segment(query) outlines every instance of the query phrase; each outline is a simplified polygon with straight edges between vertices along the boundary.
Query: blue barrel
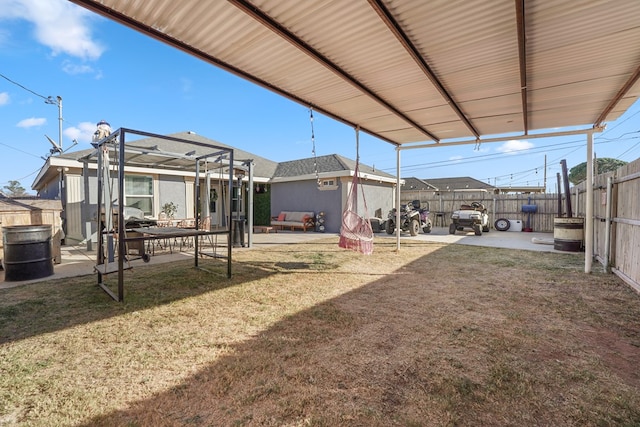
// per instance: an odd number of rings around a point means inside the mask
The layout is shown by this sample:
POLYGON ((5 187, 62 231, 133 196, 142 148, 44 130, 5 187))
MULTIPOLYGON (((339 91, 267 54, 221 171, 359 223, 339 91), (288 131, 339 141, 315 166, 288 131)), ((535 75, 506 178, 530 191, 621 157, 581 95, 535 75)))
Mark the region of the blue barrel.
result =
POLYGON ((48 225, 17 225, 3 227, 3 234, 5 281, 20 281, 36 279, 53 275, 54 271, 52 251, 52 227, 48 225))
POLYGON ((537 205, 533 204, 529 204, 525 205, 522 205, 522 212, 525 213, 536 213, 537 211, 537 205))

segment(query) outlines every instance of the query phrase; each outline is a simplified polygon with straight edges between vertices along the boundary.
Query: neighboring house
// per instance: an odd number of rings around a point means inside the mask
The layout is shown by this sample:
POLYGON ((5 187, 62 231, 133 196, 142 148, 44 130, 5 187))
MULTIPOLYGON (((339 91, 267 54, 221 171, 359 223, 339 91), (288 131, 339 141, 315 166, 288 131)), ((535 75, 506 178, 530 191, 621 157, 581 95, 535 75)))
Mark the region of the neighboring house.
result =
MULTIPOLYGON (((87 239, 87 227, 90 226, 92 234, 96 232, 97 204, 98 197, 97 182, 97 165, 93 162, 83 162, 95 149, 90 149, 49 157, 31 186, 42 199, 61 199, 65 218, 64 224, 67 242, 79 242, 87 239), (85 189, 89 189, 89 194, 85 196, 85 189)), ((195 173, 186 171, 168 169, 160 162, 144 167, 125 167, 125 186, 124 205, 140 208, 149 217, 158 218, 164 204, 170 202, 177 206, 176 218, 193 218, 195 214, 195 173)), ((230 220, 222 213, 226 211, 221 203, 228 190, 228 167, 224 173, 218 169, 210 174, 211 192, 218 194, 218 200, 210 204, 212 225, 225 225, 230 220)), ((265 186, 275 171, 277 163, 272 161, 238 149, 234 149, 234 161, 253 161, 254 186, 265 186)), ((179 153, 183 155, 194 151, 194 145, 157 138, 145 138, 129 142, 126 145, 161 150, 168 153, 179 153)), ((191 141, 209 144, 220 147, 233 148, 190 132, 182 132, 170 136, 191 141)), ((206 191, 205 177, 207 170, 201 170, 201 199, 206 191)), ((117 179, 113 179, 114 197, 117 198, 117 179)), ((207 148, 195 147, 195 156, 207 148)), ((241 215, 245 215, 244 210, 244 203, 240 203, 241 215)), ((246 194, 246 180, 245 176, 242 194, 246 194)))
POLYGON ((453 197, 462 200, 483 200, 493 193, 494 188, 490 185, 469 177, 456 177, 454 178, 422 179, 414 178, 405 178, 405 183, 401 188, 401 204, 418 199, 422 202, 431 201, 429 209, 437 214, 443 212, 443 204, 442 199, 446 193, 453 194, 453 197), (433 203, 436 198, 438 203, 433 203))
MULTIPOLYGON (((280 211, 309 211, 325 213, 325 226, 327 232, 340 232, 342 213, 345 207, 356 166, 355 161, 335 154, 279 163, 271 180, 271 214, 276 217, 280 211)), ((358 213, 363 216, 365 212, 362 194, 364 192, 367 208, 367 213, 370 218, 378 217, 386 218, 389 210, 394 206, 396 177, 360 163, 359 170, 362 186, 358 186, 358 213)))
POLYGON ((470 177, 455 177, 451 178, 434 178, 430 179, 404 178, 405 183, 401 187, 401 204, 414 200, 426 201, 430 202, 430 210, 437 215, 442 215, 444 210, 451 208, 446 205, 453 200, 458 207, 462 202, 467 204, 473 201, 480 201, 485 203, 489 200, 493 199, 495 194, 512 193, 520 193, 524 194, 535 193, 544 193, 544 187, 520 187, 498 188, 486 183, 470 177), (442 202, 447 200, 450 202, 442 202))
POLYGON ((423 180, 413 177, 404 178, 404 183, 401 187, 401 192, 418 191, 429 191, 431 192, 439 190, 435 186, 423 180))
MULTIPOLYGON (((234 148, 234 162, 253 161, 253 179, 255 195, 269 196, 271 216, 277 216, 280 211, 302 211, 325 212, 325 231, 340 232, 341 217, 355 170, 355 161, 336 155, 278 163, 206 138, 191 132, 183 132, 168 136, 223 147, 234 148)), ((67 243, 82 242, 96 232, 98 191, 97 164, 86 160, 95 152, 95 148, 49 157, 31 186, 42 199, 60 199, 63 207, 64 230, 67 243)), ((172 169, 158 162, 144 167, 125 166, 124 205, 139 208, 149 217, 158 218, 164 204, 170 202, 177 206, 176 218, 193 218, 195 214, 195 174, 191 171, 172 169)), ((396 177, 361 164, 359 168, 369 216, 386 218, 387 213, 394 206, 396 177)), ((218 200, 210 204, 211 224, 225 226, 228 222, 222 202, 228 191, 228 168, 217 169, 209 175, 211 193, 217 193, 218 200)), ((126 142, 127 146, 143 147, 183 156, 194 150, 194 145, 158 138, 144 138, 126 142)), ((245 207, 248 177, 243 177, 241 215, 246 217, 245 207)), ((206 193, 206 169, 200 171, 201 199, 206 193)), ((362 190, 359 186, 358 212, 364 214, 362 190)), ((112 178, 114 198, 119 199, 117 193, 117 179, 112 178)), ((195 147, 195 157, 202 154, 203 147, 195 147)), ((232 196, 233 212, 236 205, 237 193, 232 196)))
POLYGON ((439 192, 462 191, 482 191, 490 193, 494 192, 495 188, 494 186, 470 177, 453 177, 451 178, 441 178, 423 179, 421 180, 427 183, 439 192))
POLYGON ((545 193, 545 186, 516 186, 512 185, 496 186, 484 182, 470 177, 454 177, 452 178, 440 178, 424 179, 418 180, 433 187, 440 192, 460 191, 485 192, 491 194, 516 193, 521 193, 525 194, 534 193, 545 193))

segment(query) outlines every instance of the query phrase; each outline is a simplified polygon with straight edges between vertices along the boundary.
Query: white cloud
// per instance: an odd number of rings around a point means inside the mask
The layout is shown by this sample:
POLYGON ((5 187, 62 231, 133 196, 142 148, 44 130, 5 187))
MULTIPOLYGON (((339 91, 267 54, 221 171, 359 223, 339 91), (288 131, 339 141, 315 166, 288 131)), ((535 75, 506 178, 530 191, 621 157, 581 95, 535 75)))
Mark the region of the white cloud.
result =
POLYGON ((0 10, 0 19, 23 19, 29 21, 35 26, 34 35, 38 42, 49 47, 54 55, 62 53, 83 59, 94 60, 99 58, 104 51, 104 46, 92 39, 91 30, 87 22, 94 16, 88 11, 65 0, 2 0, 2 6, 0 10))
POLYGON ((534 144, 528 141, 524 140, 509 140, 496 149, 496 151, 508 154, 513 154, 527 150, 534 147, 534 144))
POLYGON ((47 121, 46 118, 39 118, 31 117, 33 118, 24 119, 19 122, 16 126, 18 127, 27 128, 36 127, 44 125, 47 121))
POLYGON ((6 92, 0 92, 0 106, 8 104, 10 100, 9 94, 6 92))
POLYGON ((70 139, 74 139, 80 142, 91 143, 93 134, 96 130, 96 124, 89 122, 80 122, 77 127, 69 127, 64 130, 64 135, 70 139))
POLYGON ((90 74, 95 72, 94 68, 89 65, 85 64, 75 64, 68 60, 63 62, 63 68, 62 66, 63 71, 70 75, 83 74, 90 74))

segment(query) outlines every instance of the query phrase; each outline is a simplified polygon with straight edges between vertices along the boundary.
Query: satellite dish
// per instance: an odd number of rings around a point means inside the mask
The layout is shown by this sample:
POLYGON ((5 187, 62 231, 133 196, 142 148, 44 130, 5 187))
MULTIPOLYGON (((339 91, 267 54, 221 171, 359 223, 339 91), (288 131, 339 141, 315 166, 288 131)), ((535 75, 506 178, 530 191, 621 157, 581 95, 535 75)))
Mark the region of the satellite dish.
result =
POLYGON ((52 145, 53 147, 52 151, 51 149, 52 154, 56 152, 61 153, 62 153, 63 150, 62 149, 58 144, 45 134, 45 136, 52 145))

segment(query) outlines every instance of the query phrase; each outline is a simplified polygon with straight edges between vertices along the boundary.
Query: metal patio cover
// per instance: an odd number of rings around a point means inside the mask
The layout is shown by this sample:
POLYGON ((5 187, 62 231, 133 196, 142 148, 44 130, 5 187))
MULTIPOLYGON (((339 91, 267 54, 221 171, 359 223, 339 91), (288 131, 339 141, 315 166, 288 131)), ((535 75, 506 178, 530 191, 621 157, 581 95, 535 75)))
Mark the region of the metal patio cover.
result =
POLYGON ((300 103, 393 144, 435 143, 507 134, 520 135, 569 126, 600 126, 619 117, 640 96, 640 0, 629 0, 291 0, 69 0, 102 15, 133 28, 300 103))

